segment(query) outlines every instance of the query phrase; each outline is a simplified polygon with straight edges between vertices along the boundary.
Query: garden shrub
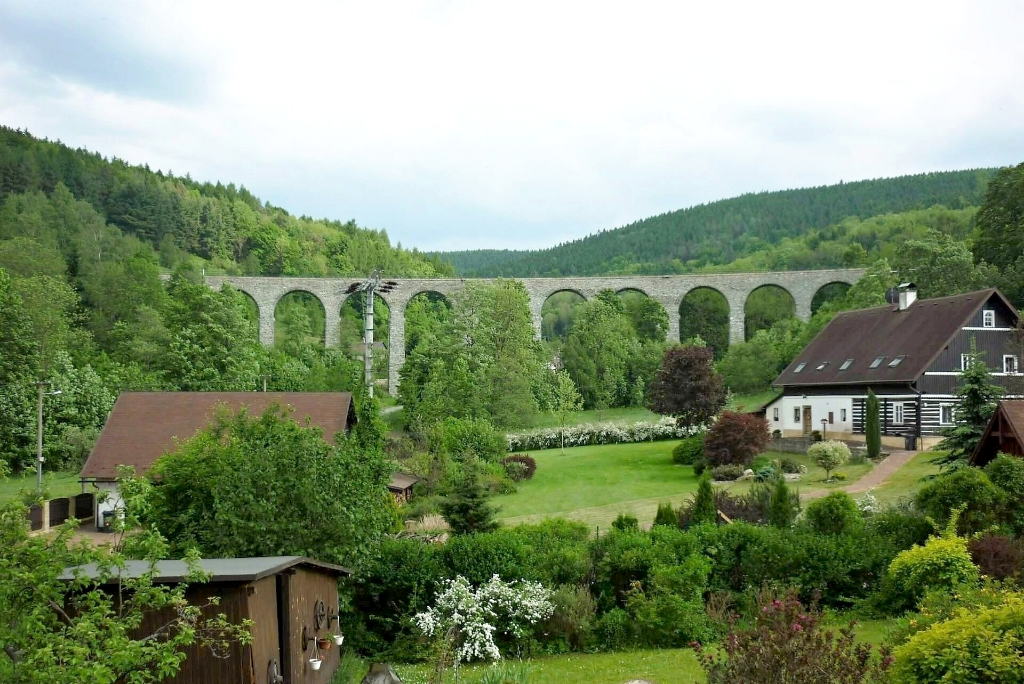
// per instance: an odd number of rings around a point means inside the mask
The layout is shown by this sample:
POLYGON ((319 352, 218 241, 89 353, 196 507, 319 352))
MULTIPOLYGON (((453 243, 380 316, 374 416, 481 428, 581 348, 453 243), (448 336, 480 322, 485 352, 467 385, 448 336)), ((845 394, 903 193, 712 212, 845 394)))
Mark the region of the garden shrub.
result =
POLYGON ((633 619, 627 611, 621 608, 615 608, 603 614, 598 620, 596 631, 599 640, 604 649, 616 651, 630 649, 636 645, 633 619))
POLYGON ((807 453, 811 460, 826 471, 826 479, 828 479, 832 471, 848 461, 850 457, 850 449, 846 444, 840 441, 832 440, 816 442, 808 448, 807 453))
POLYGON ((623 512, 619 514, 612 523, 612 527, 620 532, 639 531, 639 523, 637 518, 631 514, 623 512))
POLYGON ((775 478, 777 474, 777 472, 774 465, 768 464, 755 471, 754 478, 756 482, 766 482, 775 478))
POLYGON ((682 439, 672 452, 673 462, 682 465, 693 465, 698 459, 702 459, 704 455, 704 432, 702 431, 682 439))
POLYGON ((742 477, 744 470, 743 466, 735 465, 721 465, 712 469, 712 479, 718 481, 734 481, 742 477))
POLYGON ((769 437, 767 420, 761 416, 727 411, 723 411, 708 431, 705 438, 705 455, 710 465, 714 466, 726 464, 749 465, 757 454, 766 447, 769 437))
POLYGON ((783 474, 798 474, 806 472, 806 467, 789 458, 782 458, 780 462, 780 468, 783 474))
POLYGON ((968 550, 972 560, 984 576, 1000 580, 1020 577, 1021 571, 1024 566, 1024 541, 1008 535, 994 534, 987 534, 982 536, 973 538, 968 542, 968 550))
POLYGON ((962 509, 959 517, 958 532, 962 534, 972 534, 988 528, 996 522, 998 509, 1004 495, 990 480, 982 470, 972 467, 963 467, 949 474, 943 475, 928 483, 919 490, 915 499, 916 504, 921 511, 943 525, 950 519, 952 512, 956 509, 962 509))
POLYGON ((850 495, 844 492, 833 492, 822 498, 813 501, 808 504, 805 513, 807 522, 811 529, 821 534, 846 534, 854 531, 863 525, 863 518, 856 502, 850 495))
POLYGON ((952 592, 962 585, 976 585, 980 578, 979 568, 972 563, 966 539, 955 535, 954 531, 955 515, 949 527, 942 535, 932 537, 922 546, 915 546, 898 554, 889 567, 886 579, 890 585, 888 593, 892 600, 893 607, 908 607, 915 604, 929 590, 952 592))
POLYGON ((925 515, 915 508, 908 502, 904 501, 888 507, 870 516, 866 521, 866 525, 875 535, 888 541, 896 550, 904 550, 916 545, 924 544, 935 531, 932 523, 927 519, 925 515))
POLYGON ((893 681, 899 684, 922 684, 940 681, 952 684, 972 684, 976 682, 997 682, 1004 684, 1024 682, 1024 598, 1017 594, 1007 594, 1001 605, 962 611, 951 619, 937 623, 916 634, 894 651, 893 681))
POLYGON ((640 646, 652 648, 681 648, 695 641, 711 639, 713 632, 701 598, 689 600, 669 591, 658 590, 647 593, 637 589, 632 592, 627 600, 627 609, 632 616, 635 632, 635 637, 640 646))
POLYGON ((1004 454, 1000 454, 983 469, 985 473, 993 484, 1002 491, 1004 504, 1001 517, 1001 522, 1017 535, 1024 533, 1024 459, 1004 454))
POLYGON ((468 418, 461 419, 449 417, 432 426, 428 438, 429 451, 434 454, 448 454, 461 459, 471 455, 487 462, 497 462, 508 453, 508 446, 504 434, 496 429, 491 423, 484 419, 468 418))
POLYGON ((447 578, 463 576, 473 585, 483 584, 496 575, 506 580, 525 579, 541 581, 548 578, 539 577, 530 551, 520 536, 500 530, 494 532, 452 536, 441 548, 440 555, 445 571, 443 576, 447 578))
POLYGON ((536 460, 532 457, 526 454, 515 454, 503 458, 501 462, 510 478, 517 482, 530 479, 534 476, 537 467, 536 460))
POLYGON ((701 458, 694 462, 693 466, 692 466, 694 474, 698 477, 701 477, 708 466, 707 459, 701 458))
POLYGON ((755 457, 749 467, 756 472, 762 468, 769 466, 774 467, 774 463, 771 457, 763 454, 755 457))
MULTIPOLYGON (((627 425, 603 424, 587 424, 568 426, 564 429, 564 442, 566 447, 642 442, 686 438, 697 431, 686 428, 679 428, 674 419, 666 417, 656 422, 642 421, 627 425)), ((559 428, 543 428, 507 435, 507 450, 513 452, 559 448, 562 442, 563 431, 559 428)))
POLYGON ((663 525, 672 527, 676 527, 678 523, 678 519, 677 514, 670 503, 663 503, 658 506, 656 516, 653 522, 653 526, 663 525))
POLYGON ((581 651, 589 649, 593 644, 597 613, 597 605, 587 587, 576 585, 563 585, 556 588, 552 594, 551 600, 554 606, 554 612, 542 626, 544 635, 550 638, 544 641, 554 640, 555 644, 545 643, 545 650, 549 653, 556 653, 568 651, 581 651))
POLYGON ((784 598, 766 602, 755 612, 750 627, 734 628, 723 641, 721 652, 697 647, 698 658, 706 673, 708 684, 734 684, 738 682, 795 682, 811 684, 859 684, 878 681, 893 662, 886 648, 881 649, 880 658, 873 658, 871 645, 856 642, 852 623, 836 632, 821 630, 822 615, 813 604, 805 608, 795 594, 791 593, 784 598))

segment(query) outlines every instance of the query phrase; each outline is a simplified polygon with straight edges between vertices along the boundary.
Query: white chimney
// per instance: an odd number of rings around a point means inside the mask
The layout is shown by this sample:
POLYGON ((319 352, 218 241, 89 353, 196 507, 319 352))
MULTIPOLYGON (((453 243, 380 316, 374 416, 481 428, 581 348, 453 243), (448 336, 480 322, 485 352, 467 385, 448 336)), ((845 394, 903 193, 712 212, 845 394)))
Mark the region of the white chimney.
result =
POLYGON ((903 283, 898 286, 899 294, 899 310, 903 311, 909 308, 917 299, 917 289, 915 283, 903 283))

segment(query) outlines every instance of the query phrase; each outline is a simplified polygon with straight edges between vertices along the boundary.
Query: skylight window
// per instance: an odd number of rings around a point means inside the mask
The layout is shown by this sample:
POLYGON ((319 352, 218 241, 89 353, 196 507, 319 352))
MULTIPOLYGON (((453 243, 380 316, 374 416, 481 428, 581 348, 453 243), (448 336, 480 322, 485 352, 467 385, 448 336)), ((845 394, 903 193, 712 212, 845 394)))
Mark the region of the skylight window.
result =
POLYGON ((884 356, 879 356, 874 359, 874 361, 870 364, 869 368, 873 369, 877 368, 882 364, 886 357, 884 356))
POLYGON ((794 369, 794 373, 799 373, 805 368, 806 364, 807 363, 801 363, 794 369))
POLYGON ((829 363, 830 362, 826 361, 818 365, 816 368, 817 371, 821 371, 825 369, 829 364, 829 363))
POLYGON ((905 355, 901 355, 894 358, 888 365, 890 368, 894 368, 900 365, 901 362, 906 358, 905 355))
POLYGON ((839 369, 840 371, 844 371, 848 369, 852 364, 854 360, 855 359, 846 359, 841 365, 839 369))

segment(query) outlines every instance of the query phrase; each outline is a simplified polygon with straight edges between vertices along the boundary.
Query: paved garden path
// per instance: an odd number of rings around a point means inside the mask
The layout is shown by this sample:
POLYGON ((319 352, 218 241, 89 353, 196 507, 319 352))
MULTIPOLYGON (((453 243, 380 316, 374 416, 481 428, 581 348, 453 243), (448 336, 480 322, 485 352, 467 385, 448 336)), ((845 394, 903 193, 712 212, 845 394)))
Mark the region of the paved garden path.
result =
POLYGON ((920 452, 916 451, 895 451, 884 459, 863 477, 855 483, 836 489, 818 489, 801 492, 801 499, 811 499, 820 498, 833 491, 844 491, 850 494, 859 494, 879 486, 886 482, 890 476, 902 467, 920 452))

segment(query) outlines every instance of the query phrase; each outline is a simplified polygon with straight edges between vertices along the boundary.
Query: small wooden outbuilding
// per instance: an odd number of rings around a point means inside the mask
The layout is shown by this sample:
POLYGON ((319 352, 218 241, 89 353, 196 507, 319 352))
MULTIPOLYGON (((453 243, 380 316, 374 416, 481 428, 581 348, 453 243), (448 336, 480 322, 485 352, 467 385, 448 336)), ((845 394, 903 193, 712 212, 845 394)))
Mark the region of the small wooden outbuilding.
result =
POLYGON ((412 500, 413 490, 413 486, 421 479, 415 476, 399 471, 397 471, 392 474, 388 487, 389 491, 398 503, 407 503, 412 500))
POLYGON ((971 465, 982 467, 991 461, 1000 453, 1021 457, 1024 457, 1024 400, 1003 400, 998 402, 995 412, 970 461, 971 465))
MULTIPOLYGON (((165 681, 180 684, 328 684, 339 664, 339 648, 331 643, 326 650, 319 650, 314 639, 331 639, 338 631, 338 577, 352 573, 345 568, 299 556, 272 557, 201 559, 200 568, 211 577, 208 582, 188 585, 186 597, 194 605, 204 605, 210 597, 220 597, 220 603, 214 610, 237 624, 246 618, 253 621, 251 645, 233 644, 227 658, 217 657, 208 650, 192 647, 186 650, 186 658, 176 676, 165 681), (323 660, 319 670, 314 670, 310 662, 315 649, 323 660)), ((175 584, 186 581, 190 570, 184 561, 166 560, 155 564, 153 583, 175 584)), ((71 580, 79 575, 100 580, 95 563, 65 569, 62 579, 71 580)), ((139 633, 148 633, 167 622, 170 616, 155 610, 144 618, 139 633)), ((148 561, 127 561, 122 577, 138 578, 151 570, 148 561)), ((114 590, 120 580, 117 576, 102 579, 104 586, 114 590)))

